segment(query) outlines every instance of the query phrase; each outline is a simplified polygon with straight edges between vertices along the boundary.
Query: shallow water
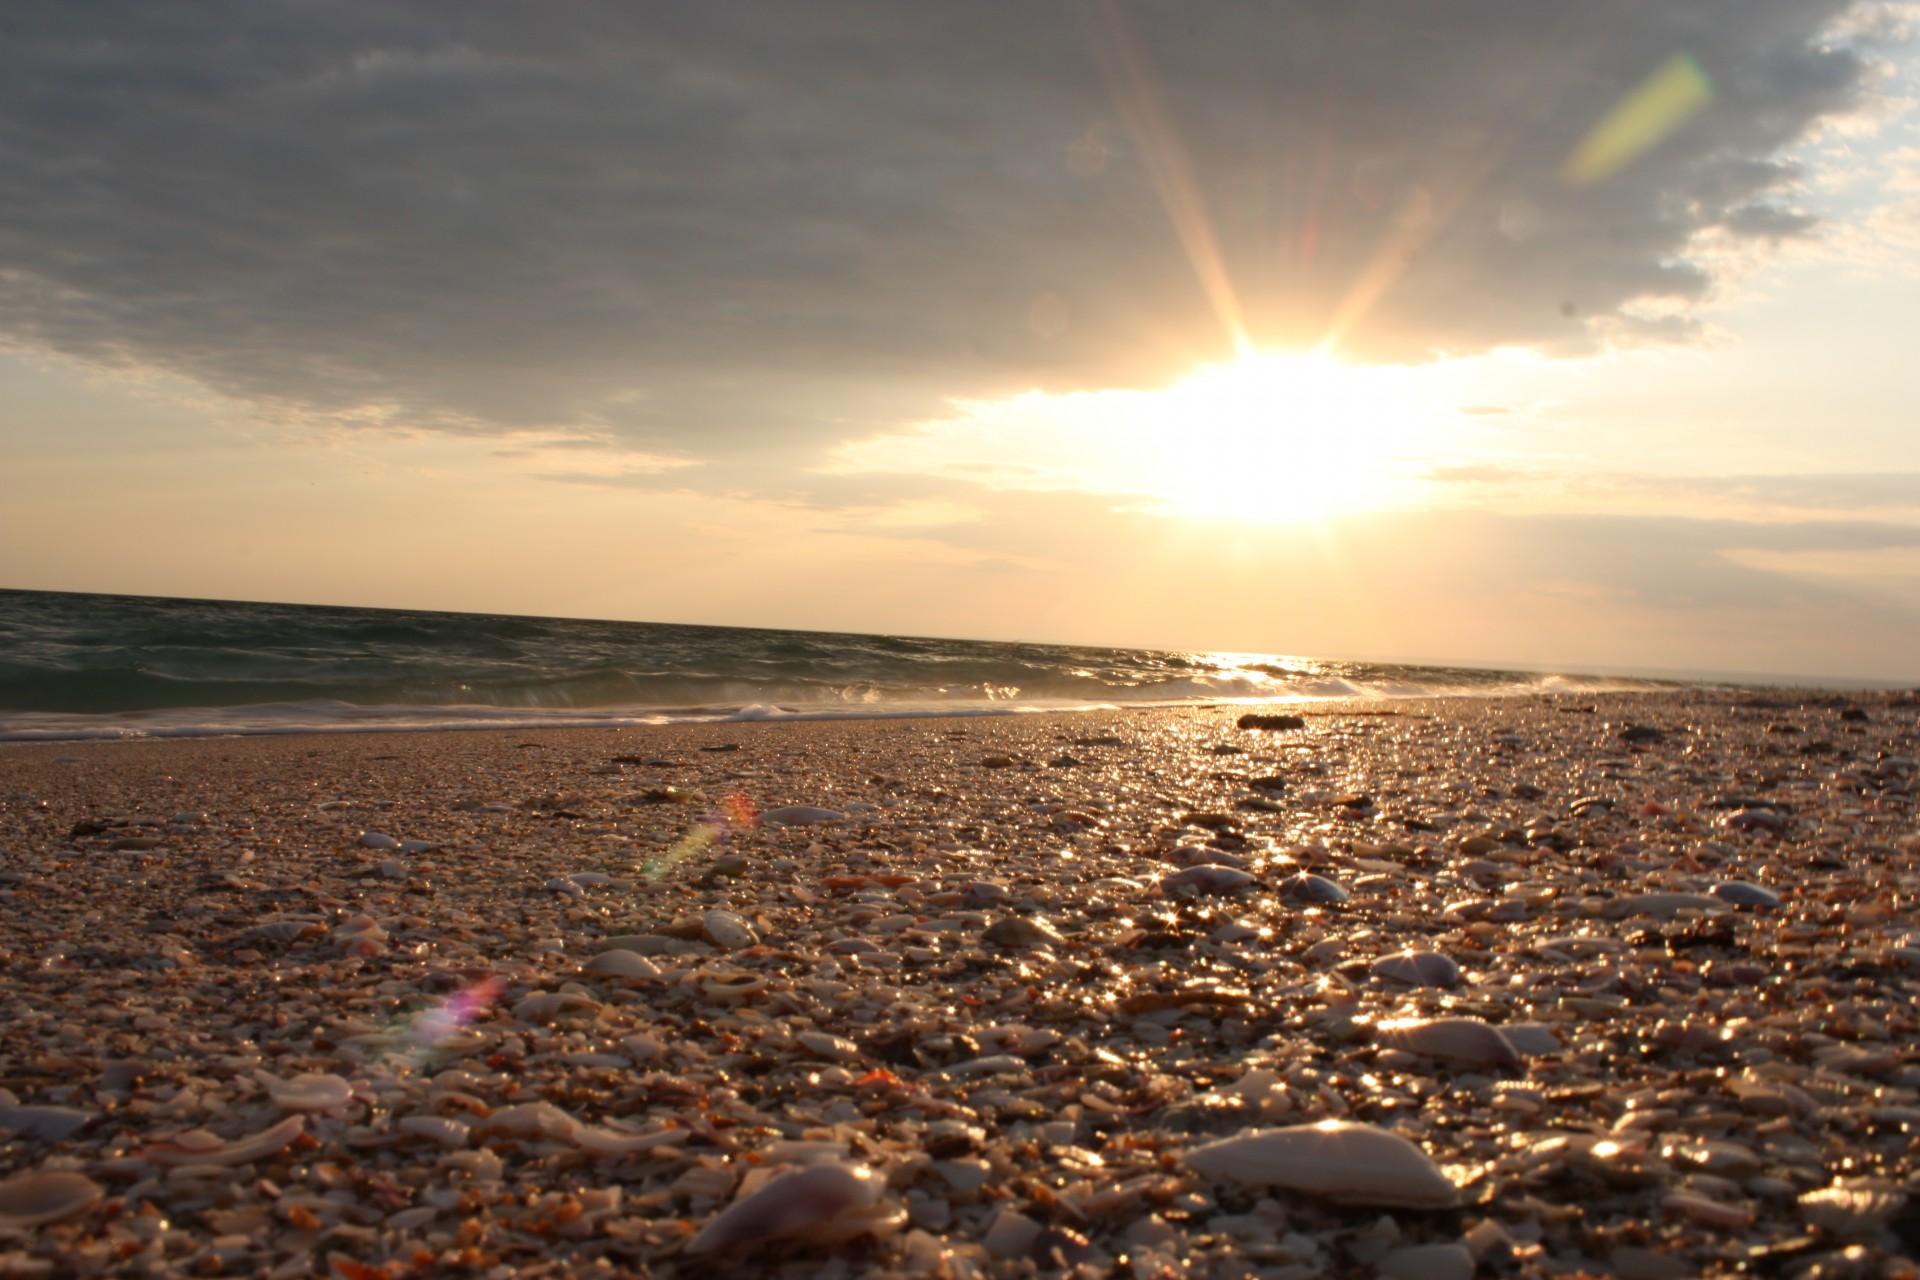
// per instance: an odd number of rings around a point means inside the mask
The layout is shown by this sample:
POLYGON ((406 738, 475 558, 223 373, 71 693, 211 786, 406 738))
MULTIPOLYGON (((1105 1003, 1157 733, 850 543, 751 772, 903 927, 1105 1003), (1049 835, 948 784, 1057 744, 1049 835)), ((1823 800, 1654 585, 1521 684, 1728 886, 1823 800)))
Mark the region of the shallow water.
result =
POLYGON ((1658 688, 1663 682, 1595 676, 1389 664, 1252 654, 1222 654, 719 627, 0 590, 0 740, 356 730, 615 725, 693 721, 963 714, 1225 701, 1658 688))

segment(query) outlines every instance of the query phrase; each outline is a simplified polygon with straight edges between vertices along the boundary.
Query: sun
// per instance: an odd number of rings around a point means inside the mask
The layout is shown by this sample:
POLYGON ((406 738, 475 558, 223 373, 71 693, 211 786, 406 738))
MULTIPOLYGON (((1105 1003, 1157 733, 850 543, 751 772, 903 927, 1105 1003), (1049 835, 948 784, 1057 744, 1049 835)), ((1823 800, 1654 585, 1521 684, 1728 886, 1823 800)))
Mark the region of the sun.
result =
POLYGON ((1348 366, 1327 355, 1262 353, 1197 374, 1152 397, 1134 428, 1141 489, 1160 498, 1167 513, 1192 518, 1285 522, 1308 521, 1399 504, 1412 492, 1422 433, 1435 416, 1394 368, 1348 366))
POLYGON ((1251 353, 1234 363, 1203 369, 1162 389, 1108 389, 1058 394, 1030 392, 1003 400, 954 402, 952 416, 843 446, 827 470, 945 475, 999 489, 1108 495, 1119 506, 1185 520, 1275 524, 1323 522, 1339 516, 1416 503, 1424 496, 1421 477, 1459 432, 1459 416, 1414 367, 1347 365, 1326 354, 1251 353))

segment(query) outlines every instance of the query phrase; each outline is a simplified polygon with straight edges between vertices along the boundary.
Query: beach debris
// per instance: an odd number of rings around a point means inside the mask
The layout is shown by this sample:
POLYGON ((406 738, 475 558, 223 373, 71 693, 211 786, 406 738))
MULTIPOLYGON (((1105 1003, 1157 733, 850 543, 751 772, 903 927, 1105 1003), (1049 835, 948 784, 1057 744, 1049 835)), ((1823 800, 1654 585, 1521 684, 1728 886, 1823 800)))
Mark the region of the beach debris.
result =
POLYGON ((60 1170, 42 1170, 15 1175, 0 1181, 0 1231, 22 1231, 79 1216, 99 1202, 104 1197, 104 1188, 81 1173, 60 1170))
POLYGON ((866 1165, 832 1161, 791 1170, 773 1176, 748 1195, 737 1200, 704 1225, 686 1244, 687 1253, 704 1254, 786 1240, 815 1245, 839 1244, 861 1235, 887 1236, 898 1230, 905 1222, 905 1212, 885 1199, 885 1181, 866 1165))
POLYGON ((1402 1136, 1359 1122, 1331 1120, 1319 1123, 1248 1132, 1191 1150, 1182 1159, 1185 1166, 1206 1177, 1289 1189, 1346 1203, 1422 1209, 1450 1208, 1459 1201, 1459 1189, 1421 1149, 1402 1136))

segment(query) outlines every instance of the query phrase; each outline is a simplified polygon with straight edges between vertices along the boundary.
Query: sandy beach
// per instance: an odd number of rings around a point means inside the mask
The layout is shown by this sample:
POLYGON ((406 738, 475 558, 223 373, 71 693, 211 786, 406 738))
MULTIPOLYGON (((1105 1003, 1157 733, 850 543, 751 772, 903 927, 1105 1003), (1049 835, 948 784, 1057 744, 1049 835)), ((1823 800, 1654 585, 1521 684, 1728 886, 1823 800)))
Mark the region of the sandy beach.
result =
POLYGON ((916 720, 32 744, 0 746, 0 1275, 541 1276, 630 1274, 1240 1276, 1915 1276, 1920 1233, 1920 821, 1920 705, 1910 695, 1690 692, 1269 706, 1264 727, 1241 727, 1245 707, 916 720))

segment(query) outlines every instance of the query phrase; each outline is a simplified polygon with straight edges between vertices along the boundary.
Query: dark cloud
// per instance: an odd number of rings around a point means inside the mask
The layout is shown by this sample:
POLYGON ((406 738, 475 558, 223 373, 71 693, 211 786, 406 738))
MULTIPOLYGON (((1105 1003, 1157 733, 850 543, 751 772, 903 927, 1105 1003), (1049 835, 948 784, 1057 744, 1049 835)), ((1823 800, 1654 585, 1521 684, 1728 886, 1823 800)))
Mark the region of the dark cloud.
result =
MULTIPOLYGON (((1684 252, 1695 232, 1718 225, 1773 238, 1805 230, 1767 196, 1794 177, 1775 153, 1863 92, 1863 59, 1827 38, 1844 0, 1710 0, 1659 6, 1615 0, 1074 6, 999 3, 642 5, 231 0, 192 4, 11 4, 0 22, 0 340, 105 365, 174 373, 263 406, 470 431, 558 424, 686 454, 740 454, 814 444, 935 411, 943 397, 1158 382, 1229 347, 1186 249, 1212 243, 1250 334, 1260 343, 1309 342, 1346 320, 1350 353, 1402 359, 1521 343, 1570 352, 1635 299, 1699 300, 1712 281, 1684 252), (1676 52, 1693 55, 1717 87, 1710 107, 1614 177, 1577 189, 1559 178, 1562 159, 1608 107, 1676 52), (1177 235, 1165 195, 1206 216, 1177 235)), ((1685 339, 1685 320, 1668 320, 1639 339, 1685 339)))

